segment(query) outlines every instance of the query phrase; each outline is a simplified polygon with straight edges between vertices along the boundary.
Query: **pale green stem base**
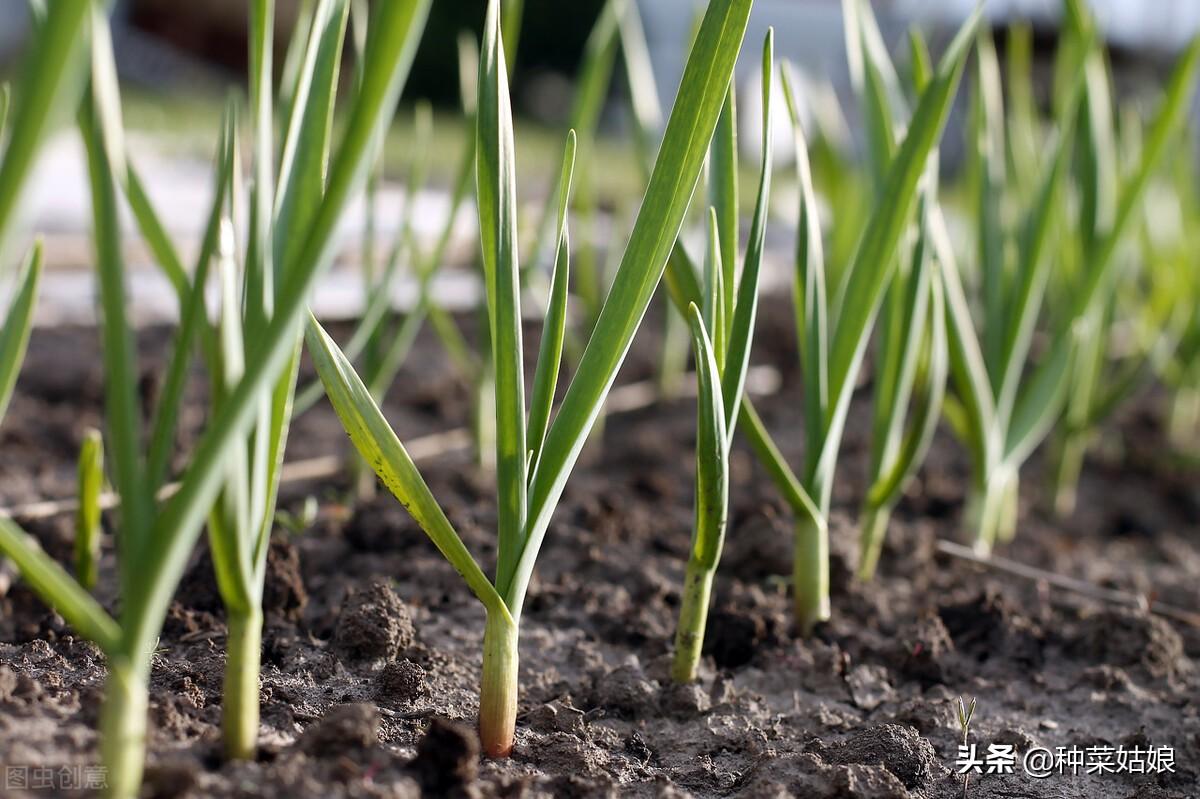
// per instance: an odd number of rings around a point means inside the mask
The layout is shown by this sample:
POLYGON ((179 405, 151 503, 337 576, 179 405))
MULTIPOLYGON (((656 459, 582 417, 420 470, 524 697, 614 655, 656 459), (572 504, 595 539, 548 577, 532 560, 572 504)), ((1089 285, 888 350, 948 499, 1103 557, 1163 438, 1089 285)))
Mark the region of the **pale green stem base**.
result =
POLYGON ((105 795, 113 799, 131 799, 138 795, 142 780, 146 746, 148 699, 147 677, 145 671, 128 663, 114 660, 110 662, 100 720, 100 754, 105 773, 105 795))
POLYGON ((1019 476, 1014 472, 1005 480, 1000 501, 1000 515, 997 528, 997 536, 1001 542, 1011 542, 1015 537, 1019 520, 1019 476))
POLYGON ((802 634, 808 636, 817 623, 827 621, 831 615, 829 592, 829 545, 827 525, 821 520, 808 518, 797 519, 794 552, 793 576, 794 606, 797 624, 802 634))
POLYGON ((518 629, 511 621, 496 614, 489 614, 485 627, 482 677, 480 693, 479 732, 483 753, 490 758, 504 758, 510 755, 514 746, 518 688, 518 629))
POLYGON ((857 576, 860 581, 867 582, 874 578, 892 513, 891 507, 866 507, 861 521, 860 544, 860 552, 857 576))
POLYGON ((674 682, 682 684, 696 681, 701 656, 715 570, 693 562, 688 563, 677 631, 675 636, 674 653, 671 675, 674 682))
POLYGON ((1019 484, 1015 475, 996 471, 983 487, 974 487, 968 500, 966 521, 974 530, 975 540, 974 545, 975 553, 983 557, 989 556, 997 541, 1009 541, 1014 537, 1017 523, 1019 484))
POLYGON ((1085 437, 1079 434, 1068 433, 1060 443, 1054 475, 1053 498, 1053 509, 1058 518, 1067 518, 1073 514, 1076 506, 1078 485, 1087 448, 1085 437))
POLYGON ((222 706, 222 730, 225 755, 230 759, 251 759, 255 756, 260 714, 259 693, 259 680, 261 657, 262 616, 258 611, 244 616, 231 616, 228 622, 227 655, 222 706))

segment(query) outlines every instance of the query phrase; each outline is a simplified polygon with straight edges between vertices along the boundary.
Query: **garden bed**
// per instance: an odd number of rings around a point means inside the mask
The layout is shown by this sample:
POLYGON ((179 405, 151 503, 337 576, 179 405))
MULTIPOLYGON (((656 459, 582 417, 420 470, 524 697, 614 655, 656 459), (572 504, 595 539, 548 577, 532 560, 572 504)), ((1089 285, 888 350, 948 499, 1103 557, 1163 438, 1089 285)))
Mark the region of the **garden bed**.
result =
MULTIPOLYGON (((224 763, 219 738, 224 626, 210 564, 202 551, 177 594, 154 660, 147 795, 159 796, 597 796, 951 797, 964 792, 954 768, 961 736, 955 712, 959 696, 978 698, 971 743, 1015 745, 1015 774, 972 777, 969 797, 1185 797, 1200 785, 1200 628, 1059 590, 939 552, 938 540, 955 539, 969 471, 964 452, 948 435, 939 434, 925 468, 897 510, 876 582, 864 586, 851 580, 857 539, 853 519, 863 490, 870 412, 866 404, 852 408, 834 503, 833 620, 804 641, 790 631, 791 516, 749 452, 739 445, 732 458, 731 527, 717 582, 700 685, 673 688, 667 674, 692 518, 694 402, 686 399, 610 417, 565 490, 523 616, 517 746, 512 760, 479 761, 474 734, 483 613, 455 573, 391 496, 349 507, 346 479, 284 487, 283 507, 297 508, 310 493, 321 501, 317 523, 300 533, 277 531, 267 577, 260 754, 254 763, 224 763), (1172 747, 1173 773, 1025 775, 1020 755, 1034 747, 1172 747)), ((1133 404, 1104 435, 1120 452, 1108 463, 1104 451, 1084 472, 1077 515, 1061 524, 1041 513, 1041 463, 1025 473, 1019 538, 1000 553, 1015 560, 1183 608, 1200 609, 1200 495, 1194 477, 1173 469, 1161 443, 1160 409, 1150 396, 1133 404)), ((0 765, 35 768, 96 764, 96 721, 104 675, 103 658, 43 606, 9 569, 0 575, 0 765)), ((101 424, 102 375, 95 330, 60 328, 35 331, 16 396, 0 431, 0 495, 5 506, 73 494, 75 455, 85 427, 101 424)), ((403 440, 466 424, 469 397, 431 335, 423 336, 383 407, 403 440)), ((782 298, 764 298, 753 359, 780 369, 782 390, 756 402, 789 458, 798 462, 803 442, 792 317, 782 298)), ((425 476, 467 544, 489 570, 495 554, 492 482, 463 451, 421 464, 425 476)), ((294 421, 287 460, 348 452, 348 442, 326 402, 294 421)), ((651 378, 661 321, 650 317, 620 380, 651 378)), ((71 517, 28 523, 48 551, 66 563, 70 553, 71 517)), ((144 391, 153 393, 169 333, 157 328, 141 335, 144 391)), ((99 585, 111 587, 115 564, 107 541, 99 585)), ((184 424, 199 431, 204 407, 198 395, 184 424)))

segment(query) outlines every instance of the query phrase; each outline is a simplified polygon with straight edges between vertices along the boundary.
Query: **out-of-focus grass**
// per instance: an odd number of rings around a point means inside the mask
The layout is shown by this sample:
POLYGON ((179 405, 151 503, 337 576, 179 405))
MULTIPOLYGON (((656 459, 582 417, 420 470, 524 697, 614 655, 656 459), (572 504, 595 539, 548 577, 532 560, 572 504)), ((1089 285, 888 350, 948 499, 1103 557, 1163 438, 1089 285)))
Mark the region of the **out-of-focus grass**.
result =
MULTIPOLYGON (((123 96, 127 127, 132 133, 153 139, 154 146, 167 155, 210 157, 223 102, 220 96, 209 92, 166 94, 129 88, 123 96)), ((549 192, 560 164, 563 130, 525 117, 515 120, 517 132, 517 156, 524 182, 519 188, 522 201, 540 198, 549 192)), ((640 177, 631 140, 617 132, 599 136, 592 159, 603 168, 593 170, 592 178, 602 203, 625 206, 632 194, 640 190, 640 177)), ((429 149, 429 174, 432 185, 444 187, 451 182, 467 134, 460 116, 445 110, 436 110, 434 116, 434 132, 429 149)), ((385 173, 392 181, 402 178, 406 155, 414 144, 411 109, 401 106, 390 128, 385 148, 385 173)))

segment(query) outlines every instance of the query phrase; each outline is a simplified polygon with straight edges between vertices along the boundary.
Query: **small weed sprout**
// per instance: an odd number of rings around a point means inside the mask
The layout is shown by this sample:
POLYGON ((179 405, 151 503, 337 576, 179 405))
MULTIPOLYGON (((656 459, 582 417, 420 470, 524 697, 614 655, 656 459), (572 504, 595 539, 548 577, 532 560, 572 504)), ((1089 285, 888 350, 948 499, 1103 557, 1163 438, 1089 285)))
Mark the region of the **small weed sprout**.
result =
POLYGON ((99 430, 91 429, 86 433, 79 455, 77 471, 78 501, 75 523, 74 554, 76 579, 85 590, 94 590, 97 578, 97 563, 99 558, 102 529, 100 499, 104 484, 104 463, 102 435, 99 430))
MULTIPOLYGON (((956 707, 956 714, 960 730, 962 734, 961 745, 965 750, 969 745, 969 735, 970 725, 977 706, 976 697, 971 698, 969 705, 959 695, 956 707)), ((966 772, 963 776, 963 793, 964 799, 967 795, 970 774, 966 772)))
POLYGON ((319 502, 315 496, 310 495, 305 497, 299 512, 293 512, 282 509, 278 509, 275 514, 275 523, 293 535, 299 535, 312 527, 319 517, 319 502))

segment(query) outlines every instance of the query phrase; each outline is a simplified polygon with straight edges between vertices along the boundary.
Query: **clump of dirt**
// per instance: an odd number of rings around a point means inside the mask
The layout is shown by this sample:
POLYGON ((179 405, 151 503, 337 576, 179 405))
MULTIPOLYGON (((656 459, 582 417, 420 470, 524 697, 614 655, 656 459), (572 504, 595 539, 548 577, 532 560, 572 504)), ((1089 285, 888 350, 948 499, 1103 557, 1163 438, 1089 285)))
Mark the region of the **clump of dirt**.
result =
POLYGON ((472 728, 440 718, 434 718, 418 745, 416 755, 408 767, 427 796, 455 797, 467 794, 477 777, 480 748, 478 736, 472 728))
POLYGON ((605 673, 598 678, 591 694, 591 704, 622 717, 644 717, 653 713, 657 709, 658 693, 656 684, 648 679, 639 666, 631 664, 621 666, 605 673))
POLYGON ((275 536, 271 540, 268 548, 263 597, 263 608, 265 613, 272 614, 294 621, 299 619, 308 601, 308 596, 303 581, 299 550, 291 540, 281 536, 275 536))
POLYGON ((390 706, 401 705, 423 696, 427 691, 427 672, 419 664, 407 659, 387 663, 379 673, 376 683, 376 697, 390 706))
POLYGON ((342 654, 354 660, 391 659, 413 644, 415 635, 412 619, 407 607, 390 586, 381 582, 375 582, 363 590, 353 591, 343 605, 334 634, 334 647, 342 654))
POLYGON ((998 656, 1013 660, 1025 666, 1036 667, 1042 664, 1042 646, 1044 635, 1036 623, 1019 613, 1008 599, 996 587, 990 587, 982 593, 965 602, 943 604, 939 609, 939 615, 959 649, 974 656, 978 661, 998 656))
POLYGON ((705 638, 702 650, 704 654, 711 656, 718 667, 724 669, 738 668, 749 663, 768 636, 768 625, 762 615, 729 607, 717 606, 710 611, 705 631, 705 638))
POLYGON ((859 732, 846 740, 822 751, 825 760, 836 765, 881 765, 898 778, 905 787, 910 789, 932 783, 937 775, 947 770, 939 763, 932 745, 913 728, 894 724, 885 724, 859 732))
POLYGON ((754 768, 741 795, 769 799, 786 799, 790 797, 812 797, 816 799, 909 799, 911 794, 894 774, 883 766, 847 765, 830 766, 813 754, 792 754, 766 760, 754 768))
POLYGON ((297 748, 305 752, 323 757, 331 757, 373 747, 378 742, 381 716, 377 707, 366 703, 348 703, 334 706, 318 722, 307 729, 297 742, 297 748))
POLYGON ((955 651, 954 642, 940 615, 930 613, 905 626, 897 637, 892 662, 905 677, 916 680, 926 687, 947 682, 952 672, 951 656, 955 651))
POLYGON ((1181 637, 1164 618, 1145 613, 1122 609, 1107 609, 1090 616, 1084 621, 1079 635, 1068 648, 1075 656, 1123 667, 1141 667, 1153 678, 1169 678, 1178 675, 1186 666, 1181 637))

